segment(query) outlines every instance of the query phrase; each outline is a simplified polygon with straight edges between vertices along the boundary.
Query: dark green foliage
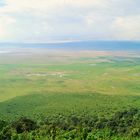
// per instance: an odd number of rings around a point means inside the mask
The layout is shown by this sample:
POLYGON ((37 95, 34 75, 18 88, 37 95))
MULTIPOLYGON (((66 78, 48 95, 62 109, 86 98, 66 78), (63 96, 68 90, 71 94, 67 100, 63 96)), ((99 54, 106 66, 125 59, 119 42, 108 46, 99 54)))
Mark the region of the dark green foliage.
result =
POLYGON ((7 127, 4 127, 0 133, 0 139, 3 140, 10 140, 12 135, 12 131, 13 131, 11 127, 9 126, 5 126, 7 127))
POLYGON ((3 120, 0 120, 0 130, 4 129, 2 128, 5 127, 7 124, 7 122, 3 120))
POLYGON ((17 122, 16 120, 12 125, 14 129, 15 128, 17 132, 18 133, 22 133, 28 131, 28 132, 32 130, 34 130, 38 127, 37 126, 36 122, 35 122, 32 120, 25 117, 20 118, 17 122))
POLYGON ((133 109, 117 112, 111 117, 107 118, 105 117, 101 117, 84 115, 78 115, 74 114, 67 116, 58 115, 56 116, 48 117, 40 122, 39 123, 25 117, 23 117, 18 120, 8 124, 4 121, 0 121, 1 130, 0 133, 0 140, 11 140, 9 139, 16 140, 44 140, 42 139, 51 140, 108 140, 119 139, 119 140, 123 139, 132 140, 140 137, 140 113, 138 109, 132 108, 133 109))

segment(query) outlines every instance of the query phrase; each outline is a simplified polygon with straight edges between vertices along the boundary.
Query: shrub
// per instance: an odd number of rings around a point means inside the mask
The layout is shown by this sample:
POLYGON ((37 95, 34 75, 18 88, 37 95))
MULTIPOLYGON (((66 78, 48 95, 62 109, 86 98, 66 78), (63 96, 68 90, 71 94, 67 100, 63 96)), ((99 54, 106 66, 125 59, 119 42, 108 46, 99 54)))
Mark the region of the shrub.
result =
POLYGON ((32 130, 35 130, 37 127, 37 123, 34 121, 25 117, 20 118, 18 121, 17 121, 12 124, 13 128, 15 128, 17 132, 18 133, 22 133, 28 131, 28 132, 32 130))

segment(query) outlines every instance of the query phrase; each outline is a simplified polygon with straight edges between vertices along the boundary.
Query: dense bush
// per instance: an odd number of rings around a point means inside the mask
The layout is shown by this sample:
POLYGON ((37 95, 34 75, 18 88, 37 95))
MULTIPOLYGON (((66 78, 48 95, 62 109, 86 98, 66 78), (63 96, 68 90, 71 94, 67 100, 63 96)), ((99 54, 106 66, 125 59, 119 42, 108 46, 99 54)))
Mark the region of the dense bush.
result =
POLYGON ((37 126, 36 122, 32 120, 25 117, 20 118, 18 121, 12 123, 12 127, 18 132, 16 133, 22 133, 27 131, 28 132, 32 130, 34 130, 38 127, 37 126))
POLYGON ((0 140, 54 140, 102 140, 125 139, 130 140, 134 138, 140 138, 140 113, 138 109, 132 108, 133 109, 123 111, 121 112, 116 112, 113 116, 109 118, 94 116, 82 115, 78 115, 74 114, 67 116, 58 115, 54 117, 45 119, 40 122, 31 120, 33 119, 29 119, 25 117, 20 118, 19 120, 7 123, 7 122, 1 120, 0 123, 0 140))

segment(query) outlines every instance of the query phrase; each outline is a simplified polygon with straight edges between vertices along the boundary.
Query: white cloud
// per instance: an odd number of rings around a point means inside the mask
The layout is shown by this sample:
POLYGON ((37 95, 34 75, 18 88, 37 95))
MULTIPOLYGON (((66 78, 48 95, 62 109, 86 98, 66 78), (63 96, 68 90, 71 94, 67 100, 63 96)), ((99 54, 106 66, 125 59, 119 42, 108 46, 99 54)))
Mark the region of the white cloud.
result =
POLYGON ((76 0, 5 0, 5 6, 0 7, 0 41, 8 40, 11 41, 26 41, 43 42, 51 40, 72 40, 77 39, 79 40, 86 39, 140 39, 140 33, 139 35, 140 25, 140 11, 139 6, 140 2, 137 0, 76 0))
POLYGON ((117 17, 114 21, 113 26, 112 26, 117 33, 120 37, 121 38, 127 39, 128 38, 133 40, 134 39, 140 39, 140 15, 136 16, 132 16, 122 17, 117 17))
POLYGON ((12 29, 12 25, 15 23, 15 19, 9 16, 0 16, 0 39, 6 39, 11 37, 14 35, 10 34, 9 30, 10 31, 12 29))

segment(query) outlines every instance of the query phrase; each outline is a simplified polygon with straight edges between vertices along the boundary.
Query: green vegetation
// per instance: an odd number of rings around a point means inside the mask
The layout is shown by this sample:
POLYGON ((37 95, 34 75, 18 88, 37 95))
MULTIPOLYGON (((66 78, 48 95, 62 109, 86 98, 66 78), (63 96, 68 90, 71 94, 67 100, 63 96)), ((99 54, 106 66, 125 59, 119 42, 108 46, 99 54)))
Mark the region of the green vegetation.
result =
POLYGON ((108 139, 106 140, 115 139, 137 139, 140 135, 140 119, 139 121, 140 113, 139 111, 140 107, 140 58, 130 57, 101 56, 95 57, 80 57, 82 56, 76 58, 70 57, 63 62, 54 63, 50 62, 32 62, 33 58, 26 63, 22 61, 15 63, 6 63, 0 64, 0 120, 0 139, 5 140, 13 139, 14 140, 34 140, 32 139, 38 140, 53 139, 51 140, 75 139, 79 140, 81 139, 96 140, 108 139))
POLYGON ((84 115, 71 114, 70 116, 63 116, 59 114, 59 115, 48 118, 48 117, 43 120, 34 121, 25 117, 20 118, 20 119, 13 122, 6 122, 1 120, 0 123, 0 139, 5 140, 10 140, 8 139, 17 140, 70 140, 109 140, 113 139, 118 140, 125 140, 123 139, 130 140, 138 140, 140 136, 140 113, 138 109, 132 108, 133 109, 122 111, 124 112, 116 112, 112 117, 108 118, 96 116, 90 116, 86 114, 84 115))

